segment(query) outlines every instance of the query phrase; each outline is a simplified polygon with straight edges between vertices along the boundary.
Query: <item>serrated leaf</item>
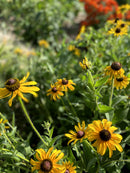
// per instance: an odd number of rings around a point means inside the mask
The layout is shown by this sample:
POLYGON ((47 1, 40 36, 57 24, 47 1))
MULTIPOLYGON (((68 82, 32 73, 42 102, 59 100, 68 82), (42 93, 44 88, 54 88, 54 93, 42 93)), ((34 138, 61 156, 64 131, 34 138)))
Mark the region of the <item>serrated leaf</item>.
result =
POLYGON ((99 109, 99 112, 102 113, 106 113, 112 111, 114 109, 112 107, 105 105, 100 105, 102 104, 98 105, 99 109))

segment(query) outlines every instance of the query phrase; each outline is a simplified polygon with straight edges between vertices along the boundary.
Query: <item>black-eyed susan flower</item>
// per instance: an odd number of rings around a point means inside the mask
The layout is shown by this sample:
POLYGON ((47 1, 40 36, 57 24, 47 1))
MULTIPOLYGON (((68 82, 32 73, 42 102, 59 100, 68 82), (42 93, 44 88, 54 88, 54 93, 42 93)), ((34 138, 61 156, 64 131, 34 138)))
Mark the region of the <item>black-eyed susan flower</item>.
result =
POLYGON ((117 77, 114 79, 114 87, 116 87, 117 91, 119 89, 126 88, 129 83, 130 78, 129 78, 124 75, 123 76, 117 77))
POLYGON ((75 88, 74 89, 73 85, 77 85, 71 80, 68 80, 65 78, 61 79, 57 79, 57 82, 55 84, 60 87, 61 87, 62 91, 68 91, 68 87, 72 92, 75 88))
POLYGON ((64 154, 65 153, 60 152, 62 151, 60 150, 55 149, 52 153, 53 147, 52 147, 46 152, 42 149, 37 149, 36 152, 36 156, 35 154, 37 161, 34 161, 32 158, 30 162, 31 164, 32 166, 33 164, 32 171, 38 170, 38 173, 64 173, 64 169, 63 166, 58 164, 57 162, 63 158, 64 154))
POLYGON ((121 142, 122 138, 122 136, 118 134, 114 133, 113 132, 118 129, 114 126, 110 126, 112 125, 112 122, 107 120, 108 119, 103 119, 102 121, 98 120, 93 121, 93 123, 89 124, 87 128, 87 137, 89 141, 95 141, 92 145, 97 148, 97 152, 102 155, 104 155, 107 149, 108 146, 109 152, 109 157, 111 157, 113 153, 113 150, 116 150, 116 147, 121 153, 123 150, 120 144, 119 143, 121 142))
POLYGON ((55 100, 59 99, 61 98, 59 97, 64 95, 62 91, 62 88, 59 86, 55 84, 53 84, 55 85, 51 84, 51 89, 47 90, 47 96, 49 96, 50 94, 51 98, 50 96, 51 100, 57 101, 55 100))
POLYGON ((69 161, 67 162, 68 161, 62 163, 62 164, 65 169, 65 172, 63 173, 76 173, 76 169, 75 171, 76 168, 77 167, 72 165, 74 164, 69 161))
POLYGON ((104 71, 105 71, 105 75, 109 75, 111 77, 109 78, 120 76, 124 74, 124 69, 122 67, 121 63, 117 62, 114 62, 110 65, 112 66, 107 66, 104 71))
POLYGON ((49 47, 49 43, 45 40, 39 40, 38 44, 40 45, 38 46, 45 46, 43 47, 47 48, 49 47))
MULTIPOLYGON (((9 129, 10 127, 6 125, 4 125, 8 122, 7 118, 6 120, 3 120, 1 117, 0 122, 0 127, 3 123, 5 129, 9 129)), ((1 132, 0 135, 1 137, 1 132)))
POLYGON ((118 20, 117 23, 116 27, 119 28, 123 29, 128 30, 128 26, 127 22, 126 22, 122 20, 118 20))
POLYGON ((128 27, 122 27, 122 28, 117 25, 116 27, 112 28, 108 31, 108 34, 114 34, 114 36, 118 36, 127 35, 128 33, 128 27))
POLYGON ((25 77, 23 77, 23 79, 19 81, 17 78, 12 78, 8 79, 5 83, 5 88, 0 88, 0 99, 5 98, 11 96, 12 96, 9 100, 8 102, 9 106, 12 106, 12 102, 14 98, 18 95, 20 97, 26 102, 28 102, 28 99, 24 97, 22 93, 29 93, 35 96, 36 97, 37 97, 37 93, 36 92, 40 90, 38 87, 34 86, 28 86, 31 85, 35 85, 38 83, 34 81, 25 82, 29 76, 30 72, 29 74, 29 71, 25 77))
POLYGON ((75 124, 75 128, 76 132, 75 132, 71 130, 70 129, 69 133, 66 133, 65 136, 69 138, 70 138, 70 141, 69 139, 68 144, 72 142, 73 140, 74 142, 74 144, 78 141, 82 142, 83 140, 83 139, 87 138, 87 131, 85 127, 85 121, 82 121, 82 125, 81 126, 79 122, 77 127, 75 124))
POLYGON ((82 64, 80 61, 79 64, 82 68, 82 69, 86 70, 90 68, 91 68, 91 62, 89 61, 88 60, 86 57, 84 58, 82 64))

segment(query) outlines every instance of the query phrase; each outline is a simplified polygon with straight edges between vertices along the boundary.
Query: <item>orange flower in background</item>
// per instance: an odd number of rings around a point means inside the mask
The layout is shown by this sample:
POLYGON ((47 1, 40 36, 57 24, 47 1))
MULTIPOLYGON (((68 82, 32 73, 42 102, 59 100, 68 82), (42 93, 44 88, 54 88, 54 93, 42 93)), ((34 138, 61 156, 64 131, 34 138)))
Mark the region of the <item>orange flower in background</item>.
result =
POLYGON ((119 6, 116 0, 93 0, 95 1, 87 0, 79 0, 80 2, 84 2, 84 7, 87 14, 87 16, 85 20, 86 21, 82 21, 82 25, 87 25, 85 26, 94 25, 100 23, 105 16, 106 14, 106 18, 110 20, 111 19, 117 18, 117 17, 121 19, 123 18, 123 15, 127 21, 128 20, 130 19, 130 12, 129 7, 130 5, 127 4, 122 6, 119 6), (122 10, 124 10, 125 8, 125 16, 122 12, 122 10))

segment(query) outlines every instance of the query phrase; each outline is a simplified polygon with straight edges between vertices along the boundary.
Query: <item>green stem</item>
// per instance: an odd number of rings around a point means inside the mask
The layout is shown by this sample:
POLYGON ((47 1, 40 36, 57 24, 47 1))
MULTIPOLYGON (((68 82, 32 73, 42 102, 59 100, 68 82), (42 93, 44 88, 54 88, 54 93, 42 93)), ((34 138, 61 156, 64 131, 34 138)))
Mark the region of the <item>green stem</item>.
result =
POLYGON ((15 147, 10 140, 6 134, 4 128, 2 131, 5 137, 14 150, 15 150, 15 147))
POLYGON ((109 105, 111 108, 112 102, 112 100, 114 88, 114 77, 112 80, 111 93, 109 100, 109 105))
POLYGON ((69 99, 67 94, 66 92, 66 97, 69 104, 73 112, 73 113, 77 118, 77 120, 79 120, 78 116, 72 105, 72 104, 69 99))
POLYGON ((21 98, 18 96, 19 101, 21 105, 23 111, 28 121, 33 129, 37 135, 46 146, 47 146, 47 144, 42 137, 38 131, 35 127, 31 119, 30 118, 30 117, 27 111, 21 98))
POLYGON ((96 151, 92 145, 86 140, 83 141, 87 144, 85 145, 87 145, 93 150, 97 158, 98 167, 97 171, 97 173, 100 167, 100 163, 97 151, 96 151))
POLYGON ((116 162, 130 162, 130 160, 111 160, 113 161, 108 162, 101 166, 103 166, 103 167, 111 163, 116 162))

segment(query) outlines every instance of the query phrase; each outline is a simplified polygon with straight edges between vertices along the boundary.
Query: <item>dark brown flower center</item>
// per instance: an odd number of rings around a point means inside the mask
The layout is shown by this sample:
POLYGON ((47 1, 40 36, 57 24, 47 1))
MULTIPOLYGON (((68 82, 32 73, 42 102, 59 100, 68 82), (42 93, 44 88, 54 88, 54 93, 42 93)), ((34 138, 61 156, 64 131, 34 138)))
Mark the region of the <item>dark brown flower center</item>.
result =
POLYGON ((113 62, 111 66, 112 69, 116 71, 120 70, 121 68, 121 64, 118 62, 113 62))
POLYGON ((100 135, 101 140, 106 141, 110 140, 111 136, 111 135, 109 131, 104 129, 105 130, 100 131, 99 135, 100 135))
POLYGON ((115 31, 116 33, 120 33, 121 31, 120 27, 119 29, 118 27, 115 31))
POLYGON ((121 28, 125 27, 125 24, 123 23, 119 26, 121 26, 121 28))
POLYGON ((117 23, 117 22, 119 19, 120 18, 116 18, 114 22, 117 23))
POLYGON ((14 78, 11 78, 7 80, 5 84, 5 86, 9 91, 13 91, 17 90, 20 86, 19 80, 14 78))
POLYGON ((70 173, 68 169, 66 169, 65 173, 70 173))
POLYGON ((57 88, 55 87, 53 87, 52 90, 52 92, 56 93, 57 92, 57 88))
POLYGON ((120 82, 123 81, 124 78, 123 77, 121 78, 116 78, 116 80, 120 82))
POLYGON ((85 135, 84 131, 78 131, 77 134, 77 138, 81 138, 85 135))
POLYGON ((68 84, 68 80, 64 79, 62 79, 62 84, 64 85, 68 84))
POLYGON ((48 159, 44 159, 46 160, 43 160, 40 166, 41 170, 45 172, 45 173, 49 173, 52 168, 52 162, 48 159))

